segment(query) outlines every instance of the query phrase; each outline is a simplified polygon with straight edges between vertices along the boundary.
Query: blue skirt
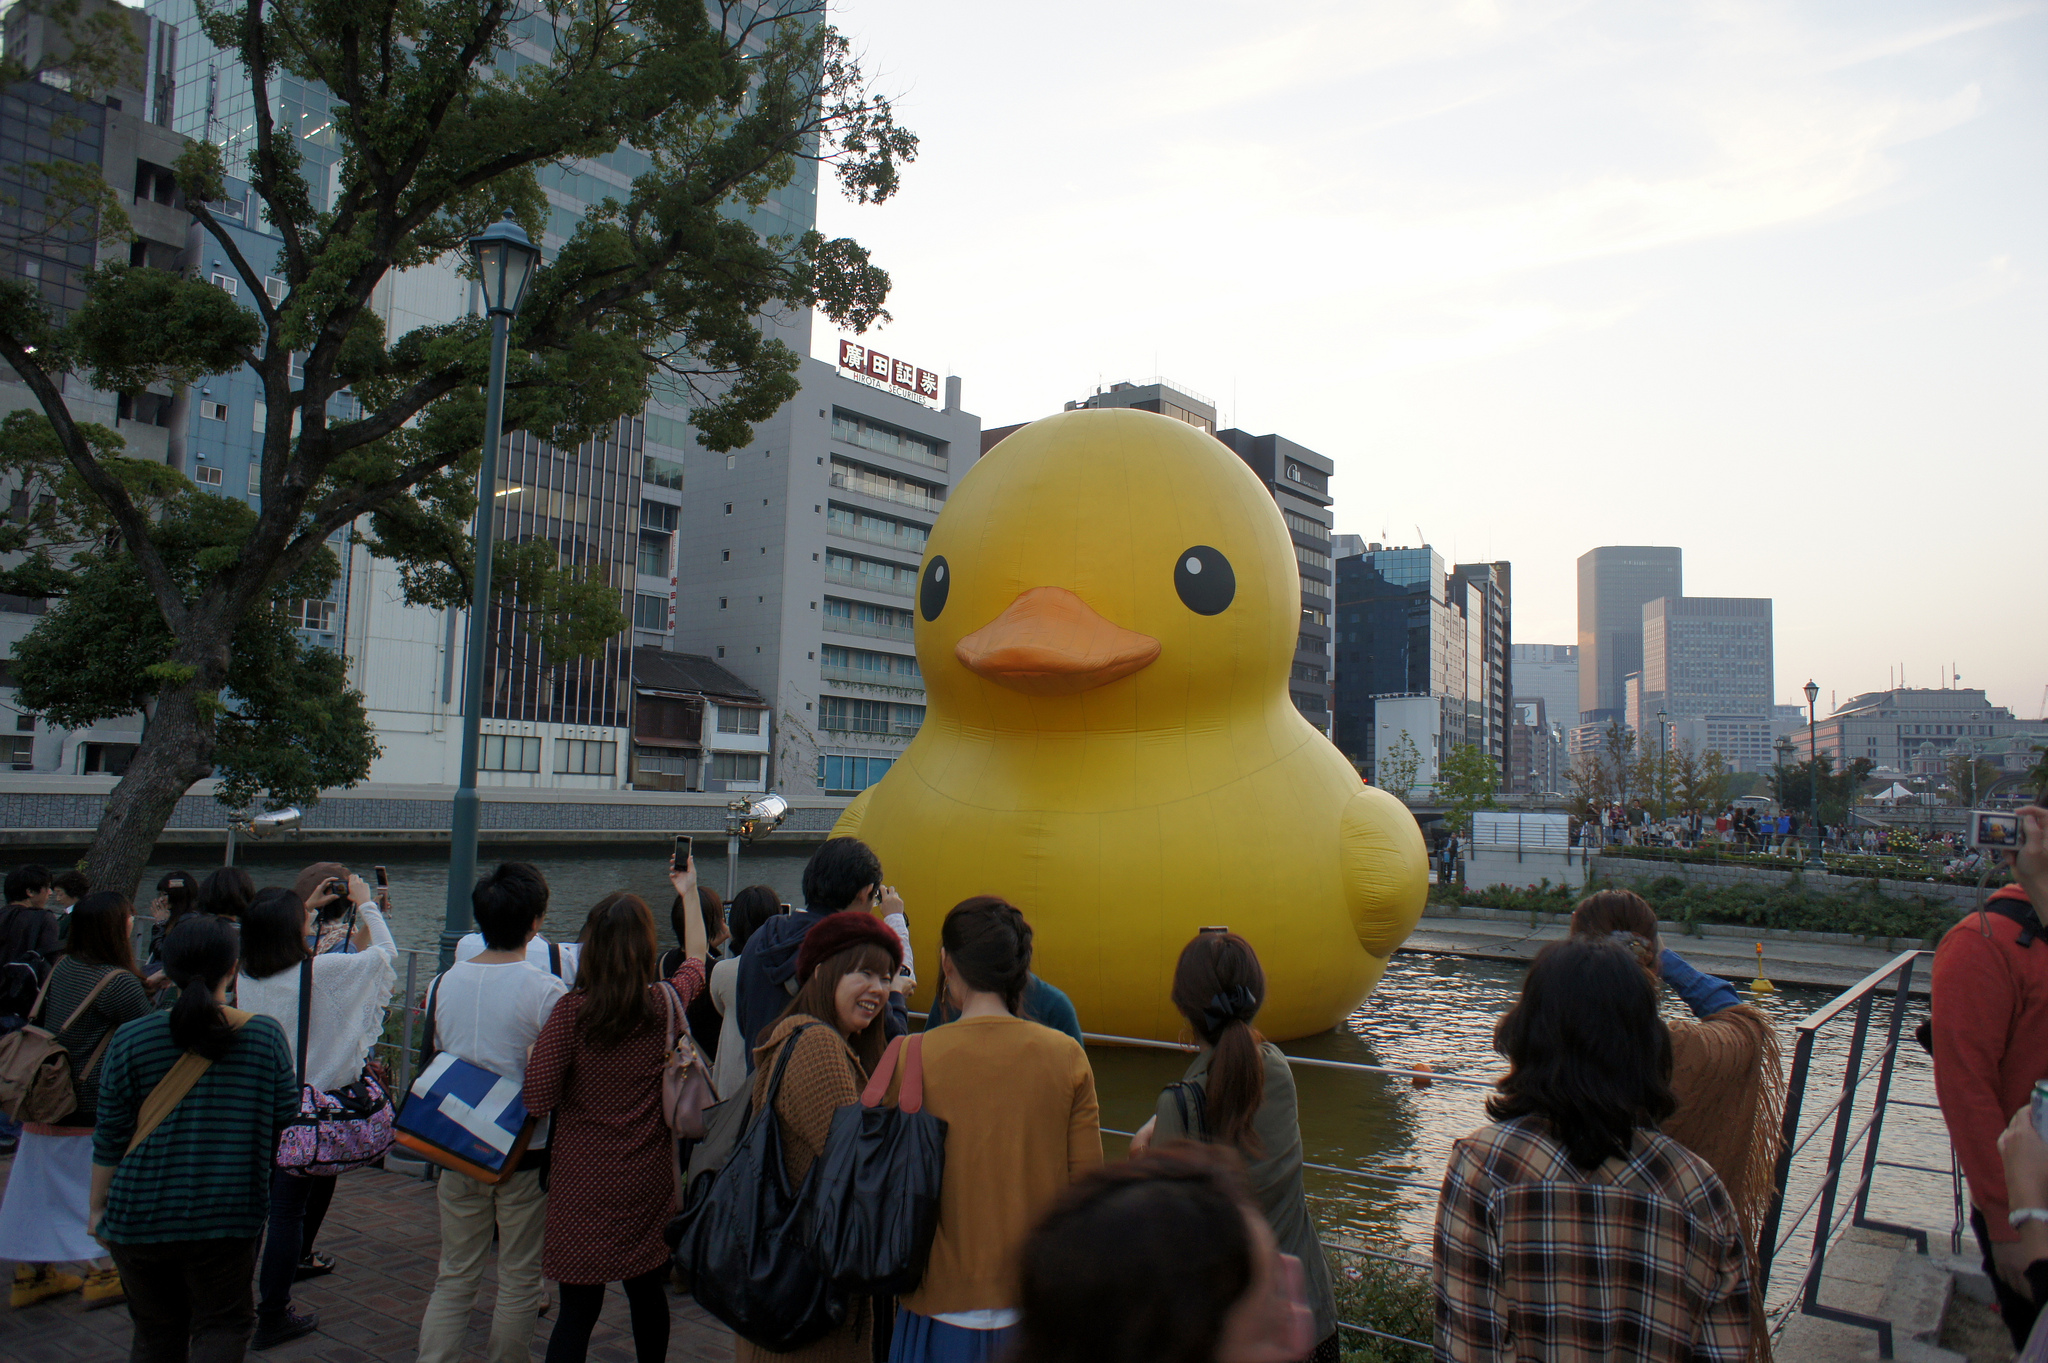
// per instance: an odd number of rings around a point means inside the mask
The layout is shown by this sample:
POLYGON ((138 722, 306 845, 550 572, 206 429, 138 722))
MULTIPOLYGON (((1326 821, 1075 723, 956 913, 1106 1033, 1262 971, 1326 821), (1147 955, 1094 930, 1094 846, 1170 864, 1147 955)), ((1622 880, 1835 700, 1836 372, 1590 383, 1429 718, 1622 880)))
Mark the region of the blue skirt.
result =
POLYGON ((1019 1333, 1019 1327, 985 1330, 966 1329, 899 1308, 895 1315, 888 1363, 998 1363, 1019 1333))

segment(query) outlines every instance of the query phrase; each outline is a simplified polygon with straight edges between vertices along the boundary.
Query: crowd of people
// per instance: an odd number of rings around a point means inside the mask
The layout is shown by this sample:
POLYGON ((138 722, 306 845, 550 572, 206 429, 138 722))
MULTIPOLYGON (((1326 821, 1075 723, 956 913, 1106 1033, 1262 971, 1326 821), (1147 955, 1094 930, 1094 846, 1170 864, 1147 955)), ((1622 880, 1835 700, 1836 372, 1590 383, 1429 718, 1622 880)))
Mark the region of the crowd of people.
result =
MULTIPOLYGON (((450 1055, 516 1088, 529 1122, 501 1171, 438 1170, 440 1267, 418 1331, 419 1359, 456 1360, 491 1256, 498 1286, 484 1354, 499 1363, 527 1357, 550 1309, 549 1363, 583 1360, 608 1284, 622 1284, 639 1363, 667 1357, 672 1290, 693 1285, 677 1242, 704 1193, 746 1163, 695 1173, 718 1148, 717 1119, 679 1137, 674 1083, 683 1055, 717 1100, 772 1130, 782 1189, 814 1188, 854 1105, 899 1102, 943 1122, 944 1162, 914 1284, 892 1295, 838 1290, 826 1326, 797 1344, 737 1333, 741 1363, 801 1357, 808 1363, 1335 1363, 1342 1337, 1333 1276, 1304 1191, 1304 1154, 1291 1064, 1256 1028, 1267 986, 1253 942, 1226 928, 1203 929, 1182 949, 1169 988, 1196 1054, 1130 1142, 1130 1159, 1106 1163, 1092 1067, 1072 1000, 1036 972, 1028 911, 991 895, 954 904, 940 920, 935 1003, 914 1038, 908 912, 867 845, 835 837, 805 867, 800 909, 759 885, 724 903, 685 864, 669 868, 675 948, 661 952, 654 908, 626 890, 604 896, 569 941, 549 941, 547 878, 528 863, 501 864, 473 889, 474 933, 424 992, 423 1062, 450 1055)), ((51 877, 32 866, 9 875, 0 950, 49 963, 29 1016, 71 1058, 66 1111, 23 1124, 0 1210, 0 1256, 17 1261, 16 1308, 80 1291, 90 1306, 127 1302, 138 1359, 235 1359, 319 1328, 292 1300, 293 1283, 343 1267, 314 1248, 338 1180, 279 1152, 310 1098, 371 1076, 396 955, 378 894, 339 865, 319 863, 288 887, 257 888, 240 872, 164 877, 139 963, 133 909, 122 894, 84 891, 61 917, 45 907, 51 877)), ((1655 908, 1634 893, 1605 890, 1579 903, 1568 938, 1542 950, 1494 1035, 1507 1064, 1481 1128, 1453 1144, 1443 1178, 1432 1251, 1437 1356, 1457 1360, 1762 1360, 1771 1354, 1755 1274, 1779 1150, 1783 1071, 1772 1027, 1724 981, 1696 971, 1659 936, 1655 908), (1659 1012, 1662 986, 1693 1016, 1668 1023, 1659 1012)), ((2048 944, 2033 952, 2032 902, 2048 889, 2048 811, 2030 809, 2016 882, 1950 932, 1935 963, 1932 1037, 1938 1088, 1970 1185, 1977 1229, 2016 1344, 2025 1343, 2048 1282, 2048 1150, 2026 1117, 2034 1081, 2048 1076, 2048 944)))

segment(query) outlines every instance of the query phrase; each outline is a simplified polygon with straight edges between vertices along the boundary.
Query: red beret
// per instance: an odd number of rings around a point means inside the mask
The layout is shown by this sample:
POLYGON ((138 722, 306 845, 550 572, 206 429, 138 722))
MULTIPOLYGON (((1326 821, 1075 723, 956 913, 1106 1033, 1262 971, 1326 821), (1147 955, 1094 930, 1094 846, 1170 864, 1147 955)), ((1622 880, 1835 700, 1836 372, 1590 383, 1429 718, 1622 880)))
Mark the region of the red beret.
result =
POLYGON ((819 964, 855 946, 870 944, 880 947, 889 955, 894 966, 900 968, 902 961, 902 946, 894 931, 889 925, 864 910, 849 910, 832 913, 808 931, 797 955, 795 978, 800 986, 806 983, 819 964))

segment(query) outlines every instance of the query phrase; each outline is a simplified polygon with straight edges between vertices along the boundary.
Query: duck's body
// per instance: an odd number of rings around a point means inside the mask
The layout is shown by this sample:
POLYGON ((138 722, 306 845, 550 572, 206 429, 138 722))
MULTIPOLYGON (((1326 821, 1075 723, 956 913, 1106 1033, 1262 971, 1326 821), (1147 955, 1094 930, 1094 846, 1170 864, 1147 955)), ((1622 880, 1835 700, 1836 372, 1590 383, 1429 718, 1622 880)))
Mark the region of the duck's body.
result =
POLYGON ((1269 982, 1259 1027, 1280 1040, 1328 1029, 1357 1007, 1419 915, 1427 887, 1426 852, 1413 818, 1397 800, 1363 786, 1347 760, 1291 706, 1285 683, 1300 611, 1294 556, 1276 507, 1256 479, 1217 441, 1181 423, 1139 412, 1075 412, 1036 423, 1001 444, 964 478, 928 543, 916 638, 930 706, 919 734, 882 782, 855 800, 834 831, 868 841, 910 907, 918 949, 933 960, 944 910, 973 894, 999 894, 1022 908, 1036 931, 1035 971, 1070 994, 1088 1031, 1156 1038, 1176 1037, 1184 1027, 1169 998, 1174 961, 1200 928, 1226 925, 1256 947, 1269 982), (1117 499, 1124 481, 1153 491, 1149 504, 1117 499))

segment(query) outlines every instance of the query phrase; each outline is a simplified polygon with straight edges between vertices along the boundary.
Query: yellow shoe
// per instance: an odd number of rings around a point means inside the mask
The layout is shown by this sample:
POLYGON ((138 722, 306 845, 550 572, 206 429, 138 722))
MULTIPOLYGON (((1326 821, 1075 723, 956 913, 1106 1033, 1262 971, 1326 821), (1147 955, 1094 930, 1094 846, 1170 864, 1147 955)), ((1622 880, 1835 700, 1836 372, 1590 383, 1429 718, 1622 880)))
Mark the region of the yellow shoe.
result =
POLYGON ((93 1310, 120 1304, 125 1301, 125 1292, 117 1269, 109 1268, 89 1272, 84 1279, 83 1292, 84 1309, 93 1310))
POLYGON ((79 1290, 84 1285, 84 1279, 77 1275, 55 1271, 44 1265, 21 1264, 17 1267, 11 1295, 11 1305, 16 1310, 79 1290))

